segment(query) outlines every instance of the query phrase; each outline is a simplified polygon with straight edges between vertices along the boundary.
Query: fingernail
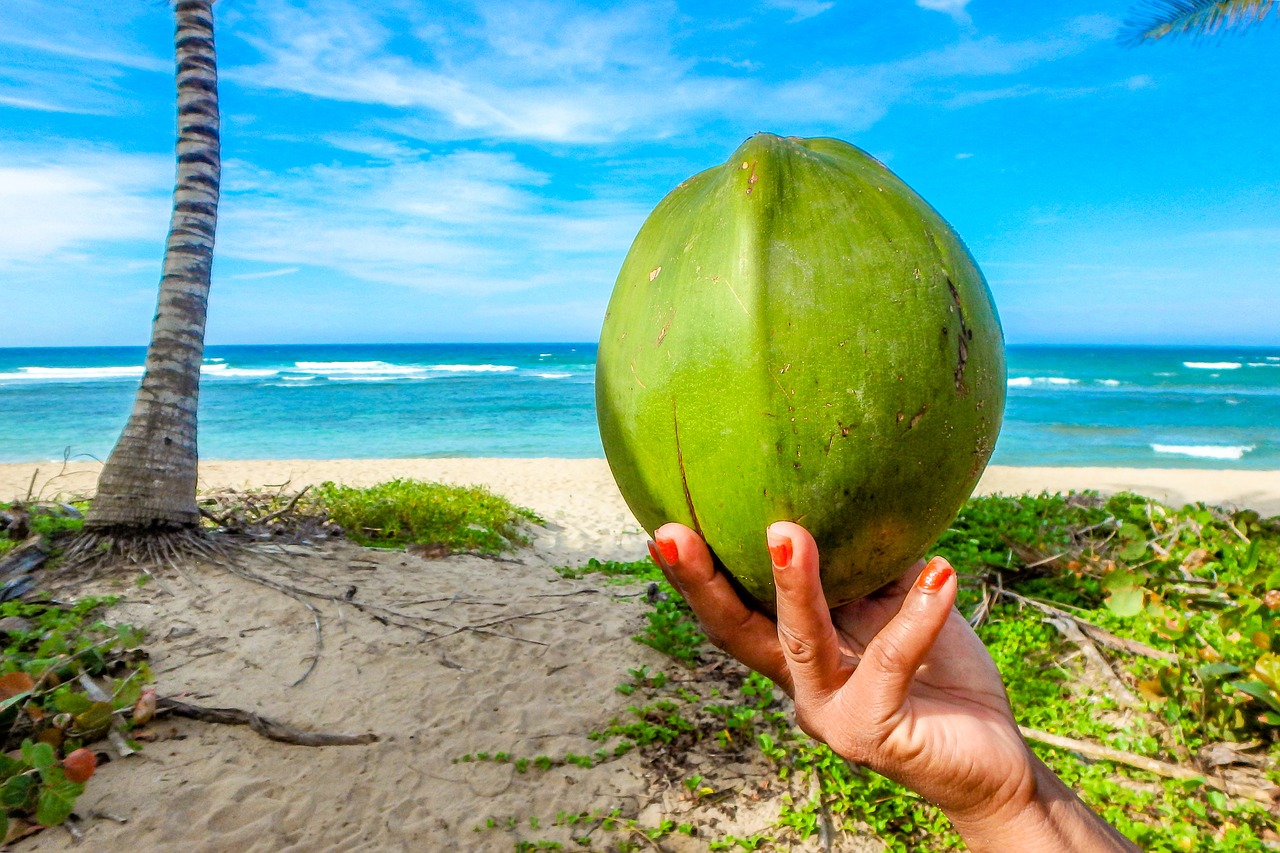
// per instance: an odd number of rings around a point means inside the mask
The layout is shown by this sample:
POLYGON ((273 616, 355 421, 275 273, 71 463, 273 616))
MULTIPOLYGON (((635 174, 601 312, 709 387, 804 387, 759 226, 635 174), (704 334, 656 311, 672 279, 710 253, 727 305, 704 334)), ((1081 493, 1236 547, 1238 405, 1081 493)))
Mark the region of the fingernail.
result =
POLYGON ((773 565, 778 568, 785 568, 790 565, 793 554, 793 548, 792 541, 787 537, 775 533, 770 530, 767 534, 768 547, 773 565))
POLYGON ((651 557, 654 562, 659 568, 664 570, 668 568, 664 562, 660 553, 654 541, 649 539, 647 546, 651 557))
POLYGON ((937 593, 955 573, 954 569, 944 558, 935 557, 928 563, 917 581, 917 585, 922 592, 930 594, 937 593))
POLYGON ((662 559, 668 568, 675 565, 679 559, 679 552, 676 544, 673 539, 660 538, 656 538, 656 545, 662 559))

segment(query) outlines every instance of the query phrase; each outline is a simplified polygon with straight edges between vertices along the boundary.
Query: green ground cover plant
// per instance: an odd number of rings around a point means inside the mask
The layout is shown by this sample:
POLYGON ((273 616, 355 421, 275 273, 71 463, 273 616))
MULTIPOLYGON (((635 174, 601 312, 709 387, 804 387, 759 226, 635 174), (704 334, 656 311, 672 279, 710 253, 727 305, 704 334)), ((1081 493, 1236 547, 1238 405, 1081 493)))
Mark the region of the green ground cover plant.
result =
POLYGON ((23 835, 37 827, 57 826, 68 818, 95 765, 87 747, 113 733, 128 729, 130 712, 135 707, 152 675, 138 650, 143 635, 129 626, 111 626, 97 619, 95 613, 115 599, 95 597, 73 603, 9 601, 0 605, 0 642, 3 646, 0 674, 0 840, 23 835))
POLYGON ((376 547, 402 547, 412 544, 443 547, 449 551, 475 551, 487 554, 497 554, 528 543, 521 529, 525 522, 542 523, 538 515, 478 486, 458 486, 407 479, 398 479, 365 488, 352 487, 326 482, 311 491, 306 498, 308 507, 322 512, 341 526, 347 536, 359 544, 376 547))
MULTIPOLYGON (((1280 519, 1195 504, 1176 509, 1134 494, 1106 498, 1086 494, 973 498, 933 550, 950 558, 962 578, 960 606, 990 650, 1005 679, 1019 722, 1031 729, 1189 770, 1200 778, 1180 779, 1032 741, 1037 753, 1097 810, 1146 851, 1265 851, 1279 848, 1276 804, 1263 802, 1280 780, 1280 519), (1102 660, 1132 701, 1121 702, 1054 619, 1086 628, 1102 660)), ((715 850, 783 849, 793 840, 870 830, 893 851, 944 851, 964 848, 941 812, 908 790, 846 761, 792 727, 784 699, 766 679, 740 672, 704 641, 691 614, 650 563, 591 564, 603 576, 649 584, 647 624, 636 640, 666 653, 673 663, 664 671, 638 666, 618 689, 634 701, 625 714, 591 736, 602 744, 596 763, 637 750, 653 772, 688 790, 691 808, 659 826, 640 826, 618 814, 609 828, 630 845, 638 832, 657 841, 679 830, 715 850), (745 838, 723 833, 698 818, 700 805, 716 803, 721 787, 710 771, 681 776, 678 750, 710 752, 711 764, 754 757, 773 770, 779 817, 770 829, 745 838)), ((522 773, 568 764, 565 757, 511 758, 522 773)))

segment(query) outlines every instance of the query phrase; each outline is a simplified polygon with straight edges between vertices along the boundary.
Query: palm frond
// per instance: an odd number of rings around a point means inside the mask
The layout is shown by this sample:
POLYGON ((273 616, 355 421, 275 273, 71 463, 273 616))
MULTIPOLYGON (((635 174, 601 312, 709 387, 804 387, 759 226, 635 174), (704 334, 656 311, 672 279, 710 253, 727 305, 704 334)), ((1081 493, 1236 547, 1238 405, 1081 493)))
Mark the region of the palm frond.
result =
POLYGON ((1132 17, 1125 22, 1125 35, 1128 42, 1138 44, 1159 39, 1171 35, 1202 36, 1241 30, 1264 20, 1276 4, 1276 0, 1147 0, 1131 11, 1132 17))

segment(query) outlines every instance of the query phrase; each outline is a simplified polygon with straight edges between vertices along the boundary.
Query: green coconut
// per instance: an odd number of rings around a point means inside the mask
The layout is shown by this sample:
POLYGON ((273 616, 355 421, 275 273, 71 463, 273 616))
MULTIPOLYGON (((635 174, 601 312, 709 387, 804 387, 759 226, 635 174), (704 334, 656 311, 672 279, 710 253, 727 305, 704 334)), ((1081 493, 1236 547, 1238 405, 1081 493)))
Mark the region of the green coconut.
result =
POLYGON ((597 357, 596 402, 603 447, 617 484, 636 518, 651 532, 666 522, 682 522, 702 534, 718 562, 767 610, 775 596, 765 532, 767 525, 784 519, 805 525, 819 544, 823 589, 832 608, 863 596, 903 574, 944 531, 973 490, 993 450, 1002 418, 1006 387, 1002 330, 984 277, 959 237, 937 212, 879 161, 844 141, 754 135, 726 163, 690 178, 665 197, 645 222, 623 264, 607 310, 597 357))

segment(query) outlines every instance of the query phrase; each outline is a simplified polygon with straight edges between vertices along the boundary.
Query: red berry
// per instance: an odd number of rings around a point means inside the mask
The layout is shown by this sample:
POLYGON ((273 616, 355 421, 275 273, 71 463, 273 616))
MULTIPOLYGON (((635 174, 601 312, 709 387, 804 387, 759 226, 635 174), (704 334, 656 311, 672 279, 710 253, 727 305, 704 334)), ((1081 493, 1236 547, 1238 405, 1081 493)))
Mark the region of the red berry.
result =
POLYGON ((67 755, 63 760, 63 770, 66 777, 70 782, 82 783, 88 781, 93 775, 96 768, 96 758, 93 752, 86 748, 80 748, 67 755))

